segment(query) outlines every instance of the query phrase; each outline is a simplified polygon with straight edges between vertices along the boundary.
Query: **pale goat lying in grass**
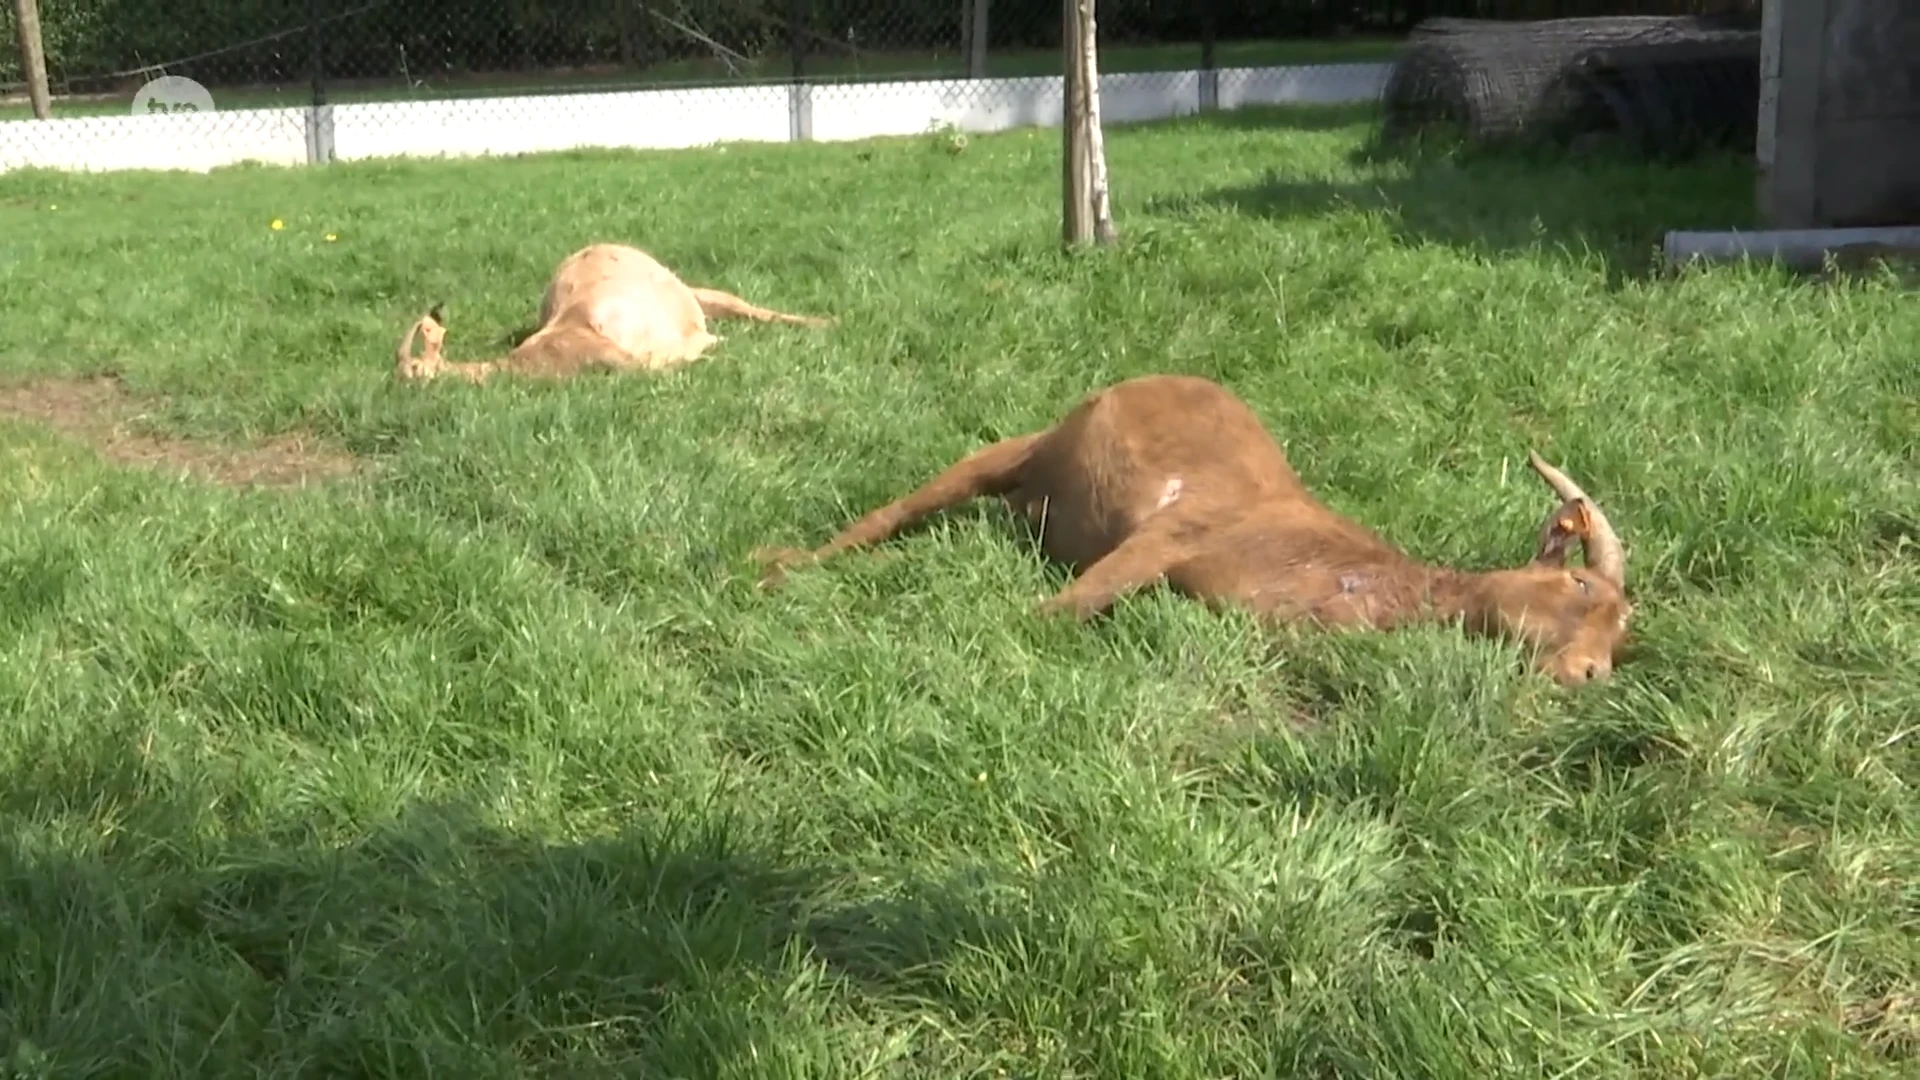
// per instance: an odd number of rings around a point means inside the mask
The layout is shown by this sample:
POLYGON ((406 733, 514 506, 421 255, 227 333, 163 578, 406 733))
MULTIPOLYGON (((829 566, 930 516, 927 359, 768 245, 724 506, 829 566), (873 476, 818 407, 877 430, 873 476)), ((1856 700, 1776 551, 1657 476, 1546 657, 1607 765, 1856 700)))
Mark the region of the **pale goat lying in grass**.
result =
POLYGON ((787 314, 760 307, 724 291, 688 287, 669 269, 644 252, 626 245, 600 243, 578 250, 559 264, 543 296, 539 328, 501 360, 451 363, 442 356, 446 332, 439 306, 410 326, 397 349, 395 375, 403 381, 428 380, 450 373, 479 383, 497 372, 565 378, 590 367, 658 371, 696 360, 722 338, 707 331, 707 319, 732 317, 817 327, 830 325, 830 320, 787 314), (416 336, 425 339, 421 356, 412 355, 416 336))
POLYGON ((778 582, 787 568, 886 539, 927 515, 979 496, 998 496, 1039 530, 1043 551, 1078 572, 1072 583, 1041 605, 1041 610, 1091 618, 1127 592, 1160 580, 1211 605, 1240 605, 1263 617, 1385 629, 1420 621, 1459 621, 1471 632, 1508 637, 1534 648, 1539 668, 1564 685, 1608 677, 1634 609, 1626 595, 1624 550, 1604 514, 1572 480, 1530 452, 1530 464, 1563 501, 1543 523, 1533 561, 1519 568, 1473 571, 1425 565, 1315 499, 1291 468, 1282 449, 1249 407, 1221 386, 1202 378, 1161 375, 1128 380, 1092 394, 1051 428, 1006 439, 969 454, 911 494, 870 512, 811 553, 781 548, 757 550, 766 585, 778 582), (1588 565, 1568 568, 1564 561, 1573 540, 1580 540, 1588 565))

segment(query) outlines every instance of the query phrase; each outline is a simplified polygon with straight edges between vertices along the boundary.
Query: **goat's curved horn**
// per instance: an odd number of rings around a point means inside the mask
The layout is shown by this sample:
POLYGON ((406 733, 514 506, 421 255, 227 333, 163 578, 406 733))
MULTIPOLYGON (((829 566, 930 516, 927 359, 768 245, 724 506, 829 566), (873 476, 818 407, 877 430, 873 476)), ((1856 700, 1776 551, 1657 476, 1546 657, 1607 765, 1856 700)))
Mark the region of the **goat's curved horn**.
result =
POLYGON ((1588 565, 1598 574, 1623 588, 1625 584, 1625 555, 1623 546, 1608 520, 1596 502, 1565 474, 1546 462, 1535 451, 1529 451, 1529 464, 1563 500, 1585 503, 1589 519, 1589 530, 1582 541, 1588 565))

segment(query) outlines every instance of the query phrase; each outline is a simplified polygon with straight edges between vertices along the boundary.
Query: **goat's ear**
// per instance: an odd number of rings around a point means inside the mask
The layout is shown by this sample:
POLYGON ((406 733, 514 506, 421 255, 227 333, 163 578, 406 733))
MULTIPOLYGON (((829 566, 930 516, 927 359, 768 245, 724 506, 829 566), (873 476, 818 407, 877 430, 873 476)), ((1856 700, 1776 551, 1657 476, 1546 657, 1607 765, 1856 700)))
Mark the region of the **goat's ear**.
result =
POLYGON ((1583 499, 1568 500, 1553 511, 1542 526, 1534 559, 1535 564, 1558 567, 1564 565, 1569 550, 1575 542, 1583 542, 1592 530, 1592 519, 1589 504, 1583 499))

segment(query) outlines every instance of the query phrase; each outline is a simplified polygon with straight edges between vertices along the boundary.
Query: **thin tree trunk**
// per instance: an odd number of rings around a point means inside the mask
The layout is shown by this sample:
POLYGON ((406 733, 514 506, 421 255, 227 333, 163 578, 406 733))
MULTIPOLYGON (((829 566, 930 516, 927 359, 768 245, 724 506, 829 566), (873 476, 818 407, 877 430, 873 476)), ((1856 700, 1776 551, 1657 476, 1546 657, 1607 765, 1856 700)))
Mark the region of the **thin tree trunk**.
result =
POLYGON ((1063 52, 1065 61, 1063 135, 1063 241, 1069 248, 1092 242, 1104 245, 1113 243, 1116 238, 1111 212, 1098 103, 1097 46, 1094 0, 1063 0, 1063 52))
POLYGON ((1100 116, 1095 0, 1078 0, 1082 23, 1081 38, 1081 53, 1085 91, 1088 166, 1092 216, 1095 242, 1101 245, 1111 245, 1117 238, 1111 212, 1107 168, 1104 153, 1103 129, 1100 116))
POLYGON ((1086 106, 1087 90, 1081 40, 1082 25, 1078 0, 1063 0, 1063 61, 1064 65, 1063 132, 1063 244, 1070 248, 1084 245, 1093 239, 1092 204, 1088 119, 1086 106))
POLYGON ((962 49, 965 59, 966 77, 970 79, 981 79, 986 77, 985 71, 988 46, 990 0, 962 0, 962 49))
POLYGON ((49 84, 45 61, 40 19, 36 0, 14 0, 20 64, 29 89, 29 98, 33 114, 38 119, 49 119, 51 106, 49 84))

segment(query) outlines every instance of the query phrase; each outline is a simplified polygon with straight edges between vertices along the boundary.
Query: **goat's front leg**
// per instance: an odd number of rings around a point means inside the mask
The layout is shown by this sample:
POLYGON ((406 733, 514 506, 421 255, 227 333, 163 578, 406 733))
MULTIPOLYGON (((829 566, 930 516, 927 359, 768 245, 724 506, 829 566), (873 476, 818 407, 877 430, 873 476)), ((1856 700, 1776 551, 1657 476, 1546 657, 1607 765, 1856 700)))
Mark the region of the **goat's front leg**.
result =
POLYGON ((1044 617, 1070 612, 1076 620, 1086 620, 1107 611, 1120 596, 1147 586, 1164 577, 1170 569, 1193 554, 1194 532, 1178 519, 1164 513, 1149 520, 1106 555, 1090 565, 1065 588, 1039 605, 1036 613, 1044 617))

